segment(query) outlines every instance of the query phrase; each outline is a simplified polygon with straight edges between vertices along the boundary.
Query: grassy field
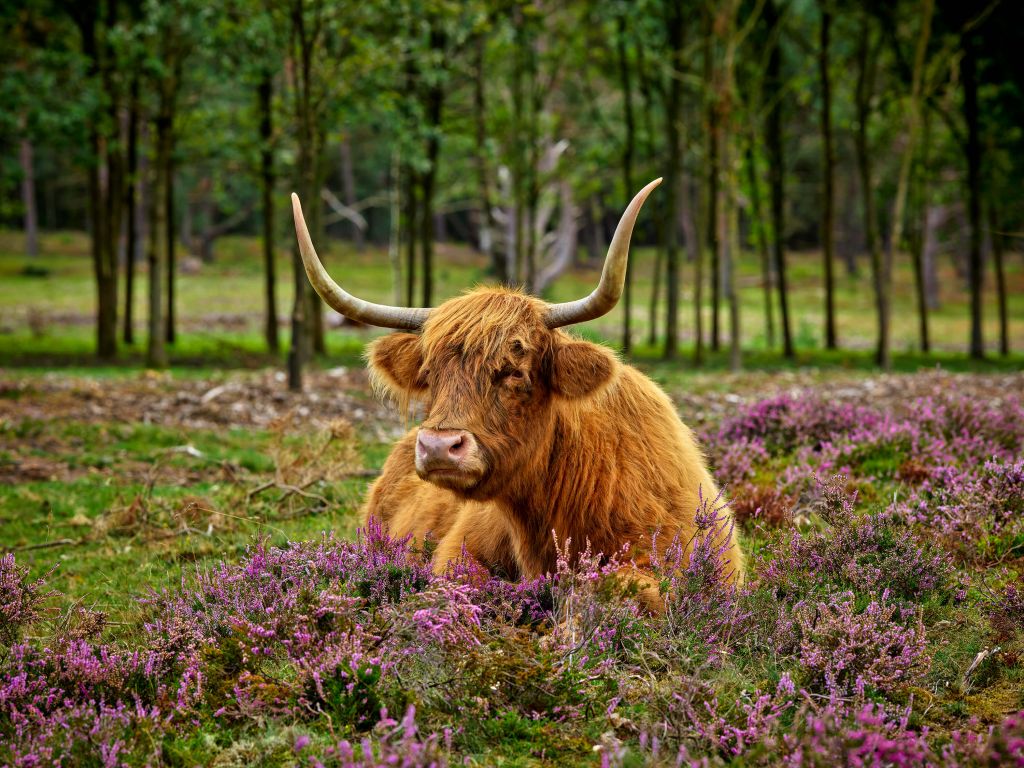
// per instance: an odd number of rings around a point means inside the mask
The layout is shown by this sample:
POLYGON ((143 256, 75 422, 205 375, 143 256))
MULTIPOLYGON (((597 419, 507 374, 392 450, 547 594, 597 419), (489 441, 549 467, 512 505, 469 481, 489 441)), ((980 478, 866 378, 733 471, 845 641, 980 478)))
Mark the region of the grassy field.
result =
MULTIPOLYGON (((46 234, 42 239, 42 255, 33 262, 20 255, 21 234, 0 232, 0 365, 33 365, 88 363, 93 341, 92 319, 95 298, 87 238, 79 233, 46 234)), ((170 353, 177 362, 194 365, 205 361, 253 367, 268 363, 259 334, 262 305, 261 258, 257 239, 227 237, 217 243, 216 263, 178 278, 181 341, 170 353)), ((839 271, 836 294, 839 335, 844 351, 821 356, 823 302, 818 253, 791 253, 790 264, 792 331, 804 364, 868 366, 875 332, 870 276, 866 263, 856 278, 839 271)), ((917 330, 911 271, 904 258, 898 261, 894 276, 893 348, 899 366, 912 369, 932 361, 957 365, 965 350, 968 333, 967 294, 946 257, 940 265, 942 308, 932 313, 931 331, 936 358, 916 356, 917 330)), ((391 301, 392 283, 385 252, 373 247, 357 255, 346 244, 333 242, 320 248, 326 263, 348 290, 372 300, 391 301)), ((775 353, 767 349, 763 299, 756 260, 746 253, 739 270, 742 330, 748 368, 779 364, 775 353)), ((439 301, 487 280, 483 258, 462 247, 440 245, 436 273, 436 296, 439 301)), ((655 357, 661 350, 648 346, 648 308, 654 251, 640 247, 635 250, 636 300, 633 319, 638 356, 655 357)), ((1024 349, 1024 265, 1018 255, 1008 257, 1009 308, 1011 349, 1024 349)), ((579 268, 568 272, 552 286, 548 299, 565 300, 589 293, 598 278, 598 270, 579 268)), ((584 335, 617 344, 620 338, 621 309, 577 328, 584 335)), ((693 345, 692 267, 684 266, 680 325, 683 347, 693 345)), ((135 286, 136 350, 123 350, 125 359, 138 360, 144 339, 146 286, 144 266, 135 286)), ((292 287, 288 254, 279 252, 279 311, 286 322, 292 287)), ((366 334, 334 331, 328 345, 333 354, 352 353, 366 334)), ((985 333, 990 349, 994 350, 998 332, 990 275, 985 306, 985 333)), ((705 309, 705 328, 710 328, 710 308, 705 309)), ((710 364, 722 366, 722 355, 714 356, 710 364)), ((723 344, 727 338, 723 308, 723 344)))

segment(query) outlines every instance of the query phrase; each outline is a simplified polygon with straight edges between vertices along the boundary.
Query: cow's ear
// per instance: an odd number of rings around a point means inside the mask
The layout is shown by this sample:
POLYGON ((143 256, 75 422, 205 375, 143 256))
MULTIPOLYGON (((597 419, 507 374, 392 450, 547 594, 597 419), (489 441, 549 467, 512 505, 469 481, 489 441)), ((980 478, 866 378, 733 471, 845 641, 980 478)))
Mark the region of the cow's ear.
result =
POLYGON ((578 398, 591 394, 603 386, 611 379, 616 363, 615 356, 606 348, 586 341, 569 341, 557 345, 553 352, 551 380, 554 391, 567 398, 578 398))
POLYGON ((419 376, 422 360, 419 336, 411 333, 392 333, 378 339, 370 345, 366 354, 376 387, 396 396, 407 395, 421 390, 425 388, 419 376))

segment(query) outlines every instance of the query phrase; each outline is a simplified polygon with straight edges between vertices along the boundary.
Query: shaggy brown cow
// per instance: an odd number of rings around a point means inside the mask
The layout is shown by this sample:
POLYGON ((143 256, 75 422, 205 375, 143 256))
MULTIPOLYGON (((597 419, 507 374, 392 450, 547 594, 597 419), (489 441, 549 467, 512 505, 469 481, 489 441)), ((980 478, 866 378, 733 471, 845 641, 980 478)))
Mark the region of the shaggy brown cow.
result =
MULTIPOLYGON (((649 554, 652 532, 660 530, 658 541, 692 537, 700 498, 715 498, 718 491, 691 431, 683 424, 665 392, 634 368, 621 363, 606 347, 569 337, 559 327, 604 315, 616 304, 623 286, 630 236, 641 205, 660 180, 648 184, 631 202, 615 232, 598 288, 583 300, 553 305, 515 290, 481 287, 432 309, 410 309, 371 304, 350 296, 326 274, 313 248, 296 195, 292 206, 301 252, 310 281, 323 299, 340 313, 368 324, 419 331, 388 334, 368 348, 369 369, 378 388, 406 408, 411 400, 421 403, 426 415, 421 425, 396 443, 369 495, 364 515, 379 519, 393 535, 435 536, 434 568, 441 571, 465 550, 481 564, 510 576, 535 577, 556 568, 555 538, 607 554, 619 552, 627 542, 641 570, 649 554)), ((742 581, 743 562, 735 532, 730 526, 726 568, 734 581, 742 581)), ((648 582, 643 597, 655 611, 659 605, 656 588, 648 582)))

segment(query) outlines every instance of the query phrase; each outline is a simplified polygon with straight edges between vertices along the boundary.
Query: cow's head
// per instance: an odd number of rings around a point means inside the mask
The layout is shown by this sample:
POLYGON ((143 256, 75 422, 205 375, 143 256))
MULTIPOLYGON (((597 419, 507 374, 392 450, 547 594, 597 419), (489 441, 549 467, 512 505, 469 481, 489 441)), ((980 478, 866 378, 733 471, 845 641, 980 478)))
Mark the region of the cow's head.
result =
POLYGON ((367 356, 376 385, 400 403, 421 402, 425 416, 416 436, 415 467, 421 478, 478 500, 497 497, 537 459, 537 447, 550 436, 557 400, 592 397, 615 375, 617 361, 607 348, 569 337, 559 328, 604 315, 616 305, 624 284, 630 236, 639 210, 649 193, 661 182, 658 178, 638 193, 623 215, 610 245, 599 287, 585 299, 555 305, 514 290, 481 287, 432 309, 414 309, 371 304, 349 295, 327 275, 313 248, 297 197, 293 195, 293 208, 301 253, 309 279, 321 297, 338 312, 365 323, 406 330, 381 338, 371 345, 367 356))

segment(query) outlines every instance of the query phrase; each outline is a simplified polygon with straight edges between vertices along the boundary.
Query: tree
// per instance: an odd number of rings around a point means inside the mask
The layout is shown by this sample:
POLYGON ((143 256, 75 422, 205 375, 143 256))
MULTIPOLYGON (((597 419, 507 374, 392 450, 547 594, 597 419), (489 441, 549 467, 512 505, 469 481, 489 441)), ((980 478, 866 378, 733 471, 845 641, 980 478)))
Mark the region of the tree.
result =
POLYGON ((666 319, 663 357, 667 360, 675 359, 678 353, 679 335, 678 330, 679 282, 679 262, 676 213, 678 205, 681 153, 679 125, 682 97, 682 82, 684 55, 684 25, 683 9, 679 3, 667 2, 664 9, 664 15, 667 43, 669 81, 665 98, 665 131, 667 142, 667 162, 665 175, 668 181, 665 185, 665 211, 663 231, 666 265, 666 319))
POLYGON ((152 117, 154 150, 153 154, 149 219, 148 263, 149 267, 148 330, 146 365, 152 367, 164 367, 168 364, 165 342, 174 340, 174 284, 173 241, 174 237, 173 200, 174 127, 183 80, 185 62, 197 44, 198 32, 206 26, 208 12, 199 3, 170 6, 155 2, 147 3, 145 27, 148 32, 151 76, 150 86, 155 92, 157 103, 152 117), (165 276, 167 281, 165 298, 162 280, 165 276))
POLYGON ((872 267, 878 330, 875 358, 877 364, 887 371, 891 366, 890 331, 890 285, 888 259, 884 257, 878 239, 877 212, 874 199, 874 187, 871 148, 869 144, 869 123, 871 118, 878 56, 878 40, 872 31, 871 18, 867 11, 861 11, 857 53, 857 85, 856 90, 857 124, 855 138, 857 158, 861 189, 865 237, 872 267))
POLYGON ((783 94, 781 40, 781 18, 775 0, 766 0, 763 15, 771 37, 765 80, 765 96, 768 108, 766 118, 765 136, 769 167, 770 202, 773 234, 773 252, 780 308, 784 355, 789 359, 795 356, 789 313, 788 290, 785 256, 785 163, 782 123, 783 94))
POLYGON ((832 115, 832 95, 831 78, 829 69, 832 19, 831 0, 819 0, 820 20, 818 63, 821 88, 821 115, 822 161, 823 166, 821 235, 824 275, 825 297, 825 347, 830 350, 837 348, 834 296, 834 232, 835 228, 834 201, 835 152, 833 144, 832 115))
MULTIPOLYGON (((623 101, 623 112, 625 123, 625 132, 622 153, 622 168, 623 182, 627 204, 634 189, 633 166, 636 149, 636 135, 633 105, 631 66, 627 48, 628 28, 628 13, 621 9, 617 19, 616 49, 619 67, 619 75, 623 101)), ((629 356, 632 349, 632 332, 631 327, 633 278, 634 266, 632 258, 627 265, 623 295, 622 353, 629 356)))
POLYGON ((979 53, 979 44, 975 30, 969 27, 962 34, 962 56, 960 66, 960 73, 963 84, 963 113, 967 131, 966 146, 969 242, 968 265, 968 280, 970 295, 970 328, 969 355, 975 359, 982 359, 985 352, 982 328, 982 277, 981 168, 982 160, 978 103, 978 83, 977 64, 979 53))
POLYGON ((117 124, 117 100, 119 92, 116 82, 115 55, 111 39, 117 19, 117 3, 113 0, 102 7, 98 0, 88 0, 68 6, 68 11, 79 30, 83 55, 87 61, 89 80, 96 98, 87 118, 91 156, 88 169, 88 201, 91 232, 91 252, 97 295, 97 354, 102 359, 112 359, 117 353, 117 259, 116 238, 119 231, 122 170, 114 128, 117 124))

